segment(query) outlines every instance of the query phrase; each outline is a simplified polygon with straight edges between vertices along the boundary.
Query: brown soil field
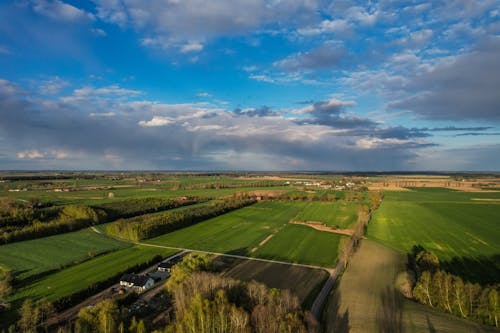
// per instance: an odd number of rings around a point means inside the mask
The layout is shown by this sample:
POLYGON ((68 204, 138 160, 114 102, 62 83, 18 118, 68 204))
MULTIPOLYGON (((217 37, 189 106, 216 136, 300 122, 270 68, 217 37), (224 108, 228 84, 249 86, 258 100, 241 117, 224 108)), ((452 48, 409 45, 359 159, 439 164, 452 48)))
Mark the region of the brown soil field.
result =
POLYGON ((254 280, 264 284, 271 288, 283 289, 287 289, 293 292, 299 299, 300 303, 308 303, 312 301, 328 276, 328 273, 324 270, 281 264, 260 262, 249 260, 237 260, 227 269, 223 273, 223 275, 229 277, 244 281, 250 281, 254 280))
POLYGON ((324 313, 326 332, 342 333, 347 332, 353 333, 362 332, 441 332, 450 333, 483 332, 498 332, 494 328, 484 327, 478 324, 446 314, 404 298, 395 286, 398 274, 405 271, 406 256, 370 240, 363 240, 359 249, 352 259, 337 288, 330 296, 329 301, 324 313))

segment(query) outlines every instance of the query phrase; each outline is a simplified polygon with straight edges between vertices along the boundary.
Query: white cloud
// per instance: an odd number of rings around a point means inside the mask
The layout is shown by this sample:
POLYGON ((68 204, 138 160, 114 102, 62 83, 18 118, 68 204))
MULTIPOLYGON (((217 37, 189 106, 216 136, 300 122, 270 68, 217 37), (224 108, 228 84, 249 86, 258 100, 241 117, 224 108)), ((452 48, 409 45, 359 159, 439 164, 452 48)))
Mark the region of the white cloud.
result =
POLYGON ((164 126, 175 123, 175 120, 172 119, 167 117, 158 116, 154 116, 151 120, 148 121, 142 120, 138 122, 139 125, 145 127, 155 127, 164 126))
POLYGON ((75 22, 89 20, 94 20, 94 15, 76 7, 66 3, 59 0, 50 1, 48 0, 34 0, 32 4, 33 10, 38 13, 45 16, 55 20, 71 22, 75 22))
POLYGON ((45 157, 45 153, 37 150, 32 150, 30 151, 25 151, 19 152, 17 153, 17 157, 20 159, 38 159, 43 158, 45 157))
POLYGON ((199 97, 211 97, 211 94, 207 92, 201 92, 196 95, 199 97))
POLYGON ((199 52, 203 50, 203 44, 202 44, 198 42, 191 42, 181 46, 180 51, 183 53, 195 52, 199 52))
POLYGON ((90 117, 101 118, 107 118, 115 116, 117 114, 114 112, 103 112, 101 113, 90 113, 89 115, 90 117))
POLYGON ((97 28, 93 28, 92 27, 91 32, 97 36, 103 37, 107 36, 107 34, 103 29, 97 28))
POLYGON ((41 94, 50 95, 59 93, 62 89, 68 86, 69 86, 69 82, 66 81, 56 76, 49 79, 40 82, 39 87, 39 91, 41 94))

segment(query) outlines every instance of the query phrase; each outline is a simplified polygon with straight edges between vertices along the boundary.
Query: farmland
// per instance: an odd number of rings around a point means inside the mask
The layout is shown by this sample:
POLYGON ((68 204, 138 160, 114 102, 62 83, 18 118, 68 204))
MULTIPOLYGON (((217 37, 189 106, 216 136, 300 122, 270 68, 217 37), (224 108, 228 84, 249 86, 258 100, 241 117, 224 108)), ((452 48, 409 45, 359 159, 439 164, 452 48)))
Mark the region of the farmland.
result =
POLYGON ((307 222, 312 221, 321 222, 331 227, 342 228, 347 228, 355 222, 357 218, 357 204, 348 202, 310 202, 303 208, 295 218, 296 221, 307 222))
POLYGON ((499 193, 470 193, 458 192, 447 190, 429 189, 424 190, 393 193, 388 192, 381 206, 374 215, 368 229, 368 237, 381 242, 402 253, 409 252, 414 245, 420 245, 436 254, 445 267, 453 272, 458 273, 468 280, 479 282, 493 282, 499 277, 500 265, 498 258, 500 251, 500 244, 498 240, 500 236, 500 219, 500 204, 484 201, 470 200, 477 197, 484 198, 496 198, 499 193))
POLYGON ((405 299, 396 289, 397 274, 405 270, 406 256, 391 249, 372 241, 366 240, 362 244, 343 276, 337 289, 331 296, 325 313, 326 331, 339 333, 350 332, 436 332, 456 333, 465 332, 488 332, 491 331, 475 323, 446 314, 405 299))
POLYGON ((287 224, 308 204, 304 202, 266 202, 247 207, 149 240, 148 243, 224 253, 229 253, 254 256, 258 257, 331 267, 336 262, 338 242, 341 236, 328 233, 323 233, 307 227, 287 224))
POLYGON ((14 300, 26 297, 36 298, 45 297, 49 300, 54 301, 61 297, 66 296, 86 288, 100 281, 108 279, 132 266, 151 260, 155 255, 161 255, 164 257, 174 253, 176 251, 140 246, 135 246, 124 249, 100 256, 77 265, 62 270, 58 272, 45 277, 33 283, 18 290, 14 296, 14 300))
POLYGON ((249 281, 253 280, 263 283, 269 287, 274 288, 291 290, 305 306, 307 308, 309 304, 304 304, 310 301, 316 295, 318 287, 321 287, 322 283, 327 277, 327 272, 323 270, 289 265, 255 261, 251 260, 242 260, 236 259, 232 266, 226 271, 222 275, 245 281, 249 281))
POLYGON ((88 229, 85 229, 80 231, 26 241, 0 246, 0 263, 8 270, 12 270, 17 280, 21 280, 56 269, 81 262, 103 253, 116 250, 130 246, 130 244, 114 240, 102 235, 96 233, 88 229))

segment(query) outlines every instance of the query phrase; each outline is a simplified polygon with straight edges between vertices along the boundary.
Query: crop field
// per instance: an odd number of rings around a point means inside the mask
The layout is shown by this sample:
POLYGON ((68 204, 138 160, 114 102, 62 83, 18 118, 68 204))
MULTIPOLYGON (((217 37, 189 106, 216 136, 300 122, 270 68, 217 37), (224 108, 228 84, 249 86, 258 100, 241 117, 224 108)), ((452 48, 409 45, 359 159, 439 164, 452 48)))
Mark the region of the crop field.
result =
POLYGON ((319 231, 303 225, 287 225, 253 254, 257 257, 275 260, 317 265, 324 267, 331 267, 335 265, 337 261, 339 241, 342 236, 331 233, 319 231))
POLYGON ((0 266, 8 270, 12 270, 15 276, 19 280, 24 279, 53 270, 78 263, 91 258, 99 254, 124 248, 130 246, 130 244, 114 240, 102 235, 100 235, 88 229, 84 229, 76 232, 72 232, 33 240, 18 242, 0 246, 0 266))
POLYGON ((165 187, 160 185, 156 186, 152 185, 138 186, 129 185, 131 187, 118 187, 110 189, 90 190, 78 190, 70 192, 56 192, 44 190, 40 190, 13 192, 6 192, 2 194, 13 198, 25 200, 36 199, 42 201, 52 202, 56 204, 86 204, 90 205, 110 202, 122 199, 158 197, 165 198, 171 198, 185 196, 207 197, 212 198, 226 196, 239 192, 246 192, 260 190, 289 190, 290 188, 286 186, 276 187, 248 187, 209 189, 177 190, 170 190, 165 187), (109 193, 113 193, 114 198, 108 198, 109 193))
POLYGON ((236 260, 238 264, 235 264, 228 270, 223 273, 226 276, 244 281, 250 281, 254 280, 264 284, 271 288, 275 288, 283 290, 287 289, 291 291, 298 297, 300 302, 306 307, 311 303, 327 277, 328 273, 324 270, 281 264, 261 262, 249 260, 236 260))
POLYGON ((481 326, 473 322, 461 319, 435 310, 429 307, 404 299, 395 288, 397 274, 405 270, 406 256, 389 248, 369 240, 364 240, 349 265, 341 280, 339 287, 331 294, 325 312, 326 332, 342 333, 347 332, 355 333, 360 332, 444 332, 448 333, 487 332, 481 326))
POLYGON ((355 203, 343 202, 310 202, 303 208, 295 218, 296 221, 306 222, 313 221, 325 223, 327 226, 339 228, 347 228, 357 220, 357 206, 355 203))
POLYGON ((168 234, 148 240, 148 243, 224 253, 229 253, 245 255, 331 267, 335 263, 337 255, 337 246, 340 236, 334 234, 320 232, 308 227, 287 224, 308 204, 305 202, 268 202, 252 205, 168 234))
POLYGON ((496 197, 497 193, 458 193, 446 190, 427 190, 427 191, 388 193, 379 209, 374 214, 368 228, 368 234, 369 238, 379 241, 400 252, 409 252, 414 245, 420 245, 438 255, 440 261, 444 263, 446 269, 460 275, 468 280, 482 282, 496 281, 500 272, 500 262, 499 258, 500 248, 500 203, 472 200, 480 194, 496 197))
POLYGON ((49 301, 53 301, 76 292, 84 289, 98 282, 108 279, 132 266, 146 262, 150 260, 157 255, 161 255, 165 257, 176 252, 171 250, 141 246, 134 246, 125 249, 102 255, 82 263, 62 270, 58 272, 42 278, 31 284, 17 290, 13 297, 14 301, 27 297, 35 299, 46 297, 49 301))

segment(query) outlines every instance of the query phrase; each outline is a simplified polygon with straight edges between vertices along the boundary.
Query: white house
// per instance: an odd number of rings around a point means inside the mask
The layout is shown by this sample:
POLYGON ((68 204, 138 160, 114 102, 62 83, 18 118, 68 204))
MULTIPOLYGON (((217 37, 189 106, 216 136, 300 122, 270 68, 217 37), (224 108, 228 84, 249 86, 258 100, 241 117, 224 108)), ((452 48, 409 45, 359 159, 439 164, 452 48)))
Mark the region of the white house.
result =
POLYGON ((154 281, 152 278, 145 275, 129 274, 124 274, 120 280, 120 285, 126 287, 134 289, 135 291, 142 292, 148 289, 154 285, 154 281))

